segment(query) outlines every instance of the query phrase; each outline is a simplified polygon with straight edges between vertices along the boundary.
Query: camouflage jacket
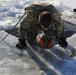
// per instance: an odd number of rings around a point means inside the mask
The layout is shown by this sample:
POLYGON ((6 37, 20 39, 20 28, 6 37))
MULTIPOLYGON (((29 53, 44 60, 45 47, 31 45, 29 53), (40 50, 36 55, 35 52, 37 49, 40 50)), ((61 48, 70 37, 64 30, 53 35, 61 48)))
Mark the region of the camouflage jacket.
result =
POLYGON ((60 13, 56 10, 54 6, 49 4, 50 3, 35 3, 37 4, 32 4, 32 5, 27 7, 25 11, 26 14, 25 15, 21 23, 21 26, 25 29, 29 28, 31 26, 37 27, 35 26, 39 25, 38 18, 39 14, 43 11, 47 11, 51 13, 53 18, 53 19, 52 23, 53 21, 53 26, 54 24, 57 30, 59 35, 63 33, 64 29, 64 25, 62 20, 61 17, 60 13))

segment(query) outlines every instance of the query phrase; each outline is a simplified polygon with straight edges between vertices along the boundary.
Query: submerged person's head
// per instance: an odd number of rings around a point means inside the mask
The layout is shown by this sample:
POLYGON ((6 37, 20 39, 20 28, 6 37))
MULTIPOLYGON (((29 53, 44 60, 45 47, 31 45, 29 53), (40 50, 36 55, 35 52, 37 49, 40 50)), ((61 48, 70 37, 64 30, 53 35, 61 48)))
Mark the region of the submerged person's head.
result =
POLYGON ((39 17, 39 21, 41 25, 45 28, 47 28, 51 26, 52 19, 52 15, 48 12, 46 11, 44 11, 40 13, 39 17))

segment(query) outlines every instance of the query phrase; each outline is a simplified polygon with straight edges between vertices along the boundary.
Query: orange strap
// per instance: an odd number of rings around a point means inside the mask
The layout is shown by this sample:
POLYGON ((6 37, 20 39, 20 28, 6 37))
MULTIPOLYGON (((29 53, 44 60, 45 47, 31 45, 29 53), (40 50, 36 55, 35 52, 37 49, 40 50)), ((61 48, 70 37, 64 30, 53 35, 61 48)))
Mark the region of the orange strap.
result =
POLYGON ((48 45, 48 47, 49 49, 52 45, 53 44, 51 40, 48 45))
MULTIPOLYGON (((43 41, 41 37, 39 42, 42 47, 44 47, 43 41)), ((48 45, 48 47, 49 49, 52 45, 52 41, 50 41, 48 45)))
POLYGON ((42 47, 44 47, 43 42, 41 37, 39 42, 42 47))

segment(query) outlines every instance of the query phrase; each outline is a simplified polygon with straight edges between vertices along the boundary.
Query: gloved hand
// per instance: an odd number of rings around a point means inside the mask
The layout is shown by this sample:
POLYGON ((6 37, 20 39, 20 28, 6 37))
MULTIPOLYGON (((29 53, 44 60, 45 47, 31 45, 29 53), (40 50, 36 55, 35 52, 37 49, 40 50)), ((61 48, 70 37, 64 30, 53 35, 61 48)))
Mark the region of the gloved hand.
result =
POLYGON ((17 43, 16 46, 18 49, 22 49, 27 46, 25 42, 25 39, 18 39, 19 41, 18 45, 17 43))
POLYGON ((59 39, 59 43, 58 44, 62 47, 67 47, 68 44, 66 40, 66 37, 62 37, 60 38, 59 39))

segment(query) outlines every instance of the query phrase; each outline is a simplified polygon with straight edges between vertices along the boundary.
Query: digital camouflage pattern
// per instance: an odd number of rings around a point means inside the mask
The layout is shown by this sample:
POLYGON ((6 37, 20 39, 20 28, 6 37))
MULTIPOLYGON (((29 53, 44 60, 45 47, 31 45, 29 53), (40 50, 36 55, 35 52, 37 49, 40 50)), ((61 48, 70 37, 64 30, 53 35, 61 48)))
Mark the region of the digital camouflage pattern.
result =
MULTIPOLYGON (((25 11, 25 13, 26 13, 21 22, 20 27, 19 34, 20 32, 20 39, 24 39, 24 38, 30 43, 34 43, 34 41, 35 41, 39 30, 41 29, 40 24, 38 21, 39 14, 44 11, 47 11, 51 13, 53 18, 52 21, 52 26, 53 24, 56 29, 57 29, 58 35, 63 37, 64 36, 63 32, 64 34, 64 26, 63 22, 61 18, 61 16, 57 10, 56 10, 54 6, 49 4, 50 3, 38 3, 34 4, 30 6, 27 7, 25 11)), ((44 33, 46 34, 50 34, 51 30, 49 30, 48 33, 44 33)), ((54 37, 49 35, 48 35, 49 38, 54 37)))

